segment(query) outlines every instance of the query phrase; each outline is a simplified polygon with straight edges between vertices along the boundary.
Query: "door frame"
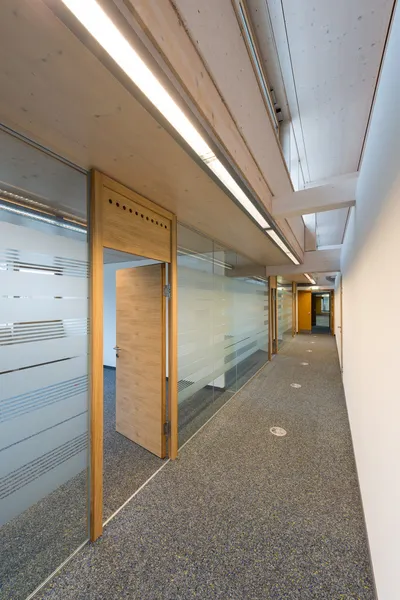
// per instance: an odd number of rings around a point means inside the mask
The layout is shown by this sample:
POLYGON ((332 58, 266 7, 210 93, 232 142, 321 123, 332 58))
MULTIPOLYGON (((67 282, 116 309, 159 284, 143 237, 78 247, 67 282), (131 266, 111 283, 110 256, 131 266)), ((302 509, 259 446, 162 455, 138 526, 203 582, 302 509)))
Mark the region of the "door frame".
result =
MULTIPOLYGON (((124 200, 123 210, 127 213, 115 213, 118 220, 124 214, 124 223, 130 223, 128 216, 138 206, 149 215, 156 214, 167 224, 162 232, 162 239, 158 241, 160 251, 170 260, 165 260, 159 256, 148 256, 168 263, 169 304, 168 314, 168 418, 170 425, 170 434, 168 440, 168 450, 169 458, 174 460, 178 453, 177 322, 177 219, 175 215, 153 202, 143 197, 97 170, 91 170, 91 182, 89 216, 90 309, 90 473, 90 540, 95 541, 103 532, 103 341, 103 284, 104 278, 103 257, 104 239, 112 239, 116 226, 105 213, 111 209, 105 202, 105 195, 121 195, 124 200)), ((131 253, 146 256, 146 253, 140 253, 140 247, 149 248, 148 233, 140 231, 140 219, 132 220, 132 224, 135 228, 134 235, 129 235, 129 224, 121 235, 124 239, 123 251, 129 252, 129 245, 132 241, 131 253)), ((145 217, 142 223, 149 222, 149 217, 145 217)), ((113 247, 120 251, 121 247, 113 247)), ((108 242, 107 247, 113 248, 108 242)))
POLYGON ((296 320, 297 314, 297 284, 296 282, 292 282, 292 337, 295 337, 297 332, 296 320))
POLYGON ((278 319, 277 310, 277 276, 268 276, 268 287, 269 299, 268 308, 269 324, 268 331, 269 335, 268 344, 268 360, 271 361, 273 355, 277 354, 278 350, 277 335, 278 319))

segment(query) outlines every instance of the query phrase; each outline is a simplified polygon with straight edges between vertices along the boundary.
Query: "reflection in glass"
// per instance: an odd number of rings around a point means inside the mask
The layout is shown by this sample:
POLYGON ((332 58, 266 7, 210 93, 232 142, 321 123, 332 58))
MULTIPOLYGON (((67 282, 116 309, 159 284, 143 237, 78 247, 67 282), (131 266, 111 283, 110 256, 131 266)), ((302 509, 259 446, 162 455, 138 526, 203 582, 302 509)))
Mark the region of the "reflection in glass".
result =
POLYGON ((180 225, 178 231, 178 353, 179 433, 181 445, 268 361, 268 289, 265 281, 235 277, 235 268, 246 260, 234 252, 220 246, 204 236, 180 225))
POLYGON ((293 330, 293 309, 292 300, 293 296, 292 291, 292 283, 278 283, 278 343, 279 347, 292 338, 293 330))

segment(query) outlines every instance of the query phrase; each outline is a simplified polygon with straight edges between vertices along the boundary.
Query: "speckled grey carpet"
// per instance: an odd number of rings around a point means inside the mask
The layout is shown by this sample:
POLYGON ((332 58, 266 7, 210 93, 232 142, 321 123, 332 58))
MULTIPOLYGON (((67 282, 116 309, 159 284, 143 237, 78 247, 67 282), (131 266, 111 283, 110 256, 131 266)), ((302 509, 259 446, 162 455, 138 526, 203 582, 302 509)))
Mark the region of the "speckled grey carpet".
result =
POLYGON ((295 600, 373 600, 374 593, 350 434, 334 339, 327 336, 298 336, 208 423, 183 449, 178 460, 167 465, 106 528, 102 539, 82 550, 37 597, 43 600, 115 600, 125 598, 143 600, 208 599, 295 600), (269 430, 273 425, 287 429, 286 437, 274 437, 269 430), (300 383, 302 388, 291 388, 290 383, 300 383))
POLYGON ((104 368, 104 458, 103 475, 104 479, 103 500, 104 521, 115 512, 161 465, 165 462, 116 431, 115 369, 104 368))
MULTIPOLYGON (((0 600, 23 600, 88 537, 87 509, 88 505, 87 486, 87 473, 83 472, 65 484, 6 525, 0 528, 0 600)), ((118 509, 164 462, 115 431, 115 370, 105 368, 104 373, 104 520, 118 509)), ((260 351, 240 363, 230 375, 228 390, 215 392, 209 388, 201 390, 180 408, 180 443, 182 444, 210 418, 266 361, 265 353, 260 351)))
MULTIPOLYGON (((116 431, 115 369, 104 368, 104 517, 105 521, 165 462, 136 444, 116 431)), ((205 388, 196 393, 180 406, 179 413, 179 442, 182 446, 222 405, 260 369, 267 359, 267 354, 262 351, 257 351, 240 363, 227 374, 228 385, 226 390, 221 391, 205 388)))
POLYGON ((87 505, 87 472, 82 472, 14 519, 0 528, 0 600, 24 600, 43 581, 73 552, 88 538, 87 505))

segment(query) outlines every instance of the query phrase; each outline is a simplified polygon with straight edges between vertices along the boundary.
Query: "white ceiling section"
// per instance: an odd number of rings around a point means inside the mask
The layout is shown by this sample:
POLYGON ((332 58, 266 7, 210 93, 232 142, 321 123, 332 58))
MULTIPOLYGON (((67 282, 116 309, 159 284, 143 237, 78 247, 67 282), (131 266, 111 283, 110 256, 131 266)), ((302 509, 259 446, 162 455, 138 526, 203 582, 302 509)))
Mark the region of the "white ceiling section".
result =
POLYGON ((393 0, 272 0, 266 0, 269 8, 279 53, 286 90, 295 85, 296 102, 288 95, 291 113, 299 111, 311 182, 356 171, 358 167, 393 4, 393 0), (286 60, 289 50, 290 60, 286 60))
POLYGON ((345 208, 343 209, 339 209, 318 213, 316 215, 316 239, 317 249, 327 247, 339 245, 343 244, 343 236, 347 221, 349 209, 345 208))
MULTIPOLYGON (((394 0, 246 0, 270 85, 275 88, 278 102, 292 121, 303 171, 308 185, 322 186, 327 180, 358 171, 362 151, 394 3, 394 0)), ((306 228, 305 251, 342 244, 349 209, 344 208, 314 215, 303 215, 306 228)))
MULTIPOLYGON (((40 0, 1 0, 0 8, 0 122, 85 169, 97 168, 175 213, 182 222, 187 223, 229 247, 233 246, 253 262, 260 264, 291 264, 289 260, 204 171, 160 124, 116 78, 40 0)), ((33 165, 29 151, 10 139, 7 153, 13 160, 0 171, 0 179, 6 180, 16 170, 24 171, 20 181, 15 180, 15 186, 24 188, 24 175, 36 178, 37 193, 57 208, 68 209, 84 219, 85 199, 73 192, 73 182, 61 175, 57 180, 62 189, 55 193, 53 185, 44 189, 48 182, 40 176, 48 170, 46 153, 37 153, 38 164, 33 165)))

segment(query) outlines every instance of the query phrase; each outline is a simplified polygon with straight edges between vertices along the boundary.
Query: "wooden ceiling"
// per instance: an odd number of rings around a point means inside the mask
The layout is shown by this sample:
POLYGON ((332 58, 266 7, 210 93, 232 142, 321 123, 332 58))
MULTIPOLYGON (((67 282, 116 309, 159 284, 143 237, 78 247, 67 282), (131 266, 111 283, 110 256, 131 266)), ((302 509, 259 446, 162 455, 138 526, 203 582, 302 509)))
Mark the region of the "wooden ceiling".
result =
MULTIPOLYGON (((265 265, 290 264, 289 260, 220 188, 138 101, 40 0, 3 0, 0 9, 0 49, 2 62, 0 72, 0 118, 1 122, 86 170, 95 167, 176 214, 179 220, 203 232, 225 246, 239 251, 251 262, 265 265)), ((1 178, 6 178, 12 163, 18 165, 23 176, 18 185, 30 190, 33 177, 50 204, 58 203, 81 218, 85 217, 86 205, 71 188, 73 182, 63 176, 57 190, 47 189, 45 157, 34 169, 29 161, 24 165, 22 145, 10 141, 10 156, 3 147, 3 168, 1 178), (39 171, 43 174, 41 185, 37 182, 39 171)))

